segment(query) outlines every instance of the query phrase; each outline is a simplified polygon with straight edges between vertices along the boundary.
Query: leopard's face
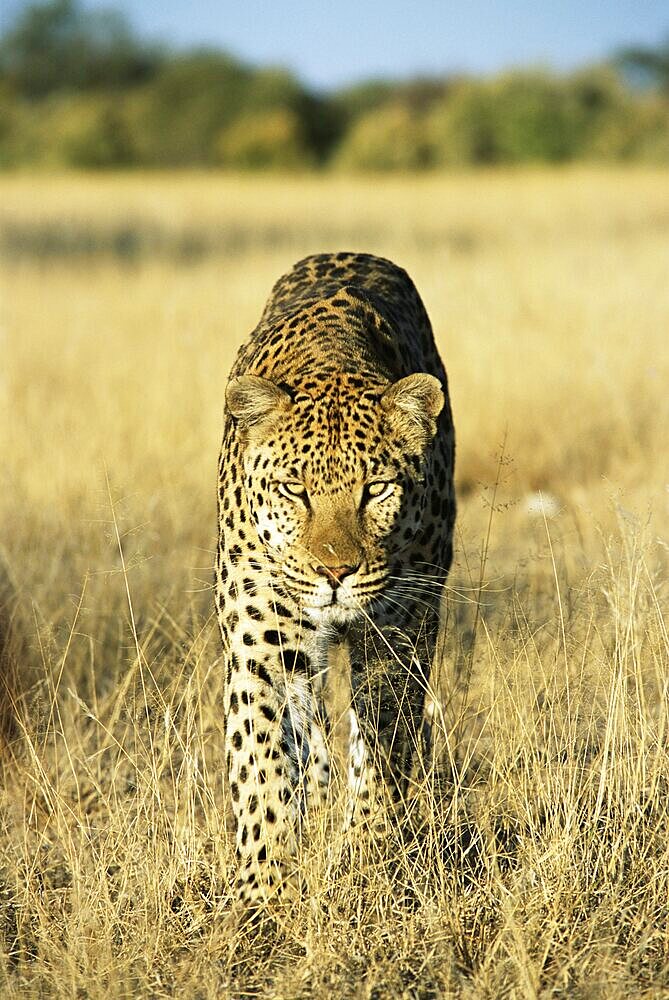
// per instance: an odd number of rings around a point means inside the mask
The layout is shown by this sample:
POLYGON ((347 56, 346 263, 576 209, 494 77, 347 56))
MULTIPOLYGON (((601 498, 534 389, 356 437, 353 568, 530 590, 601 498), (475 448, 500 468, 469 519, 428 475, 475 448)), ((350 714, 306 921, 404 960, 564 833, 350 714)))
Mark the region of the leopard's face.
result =
POLYGON ((236 415, 242 448, 246 502, 259 539, 281 569, 284 586, 305 613, 318 622, 345 623, 363 615, 392 589, 393 578, 401 573, 402 555, 424 530, 431 473, 431 449, 441 392, 437 379, 421 375, 408 378, 428 381, 405 387, 405 395, 381 386, 348 386, 345 379, 287 392, 269 381, 243 377, 227 396, 232 414, 236 415), (251 403, 247 394, 270 393, 261 405, 262 415, 250 419, 241 402, 245 391, 247 408, 251 403), (420 396, 419 407, 409 398, 411 389, 420 396))

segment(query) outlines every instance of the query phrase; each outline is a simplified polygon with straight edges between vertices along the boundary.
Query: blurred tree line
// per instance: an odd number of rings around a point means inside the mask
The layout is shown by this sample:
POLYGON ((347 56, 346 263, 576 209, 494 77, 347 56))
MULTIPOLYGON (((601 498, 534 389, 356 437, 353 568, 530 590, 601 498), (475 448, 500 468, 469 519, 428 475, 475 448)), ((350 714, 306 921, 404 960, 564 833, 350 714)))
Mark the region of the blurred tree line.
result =
POLYGON ((216 49, 173 53, 137 38, 119 13, 82 10, 76 0, 50 0, 24 8, 0 39, 0 167, 28 165, 88 168, 206 166, 295 169, 323 166, 356 170, 426 169, 454 165, 568 161, 581 158, 615 160, 640 159, 669 162, 669 41, 656 49, 629 49, 607 64, 562 77, 538 70, 510 72, 491 79, 463 78, 368 82, 327 95, 310 92, 290 73, 279 68, 253 68, 216 49))

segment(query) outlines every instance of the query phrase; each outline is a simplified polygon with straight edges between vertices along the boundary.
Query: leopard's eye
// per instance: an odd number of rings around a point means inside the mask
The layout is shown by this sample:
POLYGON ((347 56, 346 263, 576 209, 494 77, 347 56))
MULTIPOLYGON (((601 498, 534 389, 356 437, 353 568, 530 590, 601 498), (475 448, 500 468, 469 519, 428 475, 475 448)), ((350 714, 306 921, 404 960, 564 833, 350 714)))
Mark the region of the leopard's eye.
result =
POLYGON ((303 483, 296 481, 284 481, 277 483, 278 491, 287 498, 292 499, 303 498, 306 494, 306 488, 303 483))
POLYGON ((384 500, 392 494, 394 486, 394 482, 382 480, 369 482, 365 488, 366 498, 377 501, 384 500))

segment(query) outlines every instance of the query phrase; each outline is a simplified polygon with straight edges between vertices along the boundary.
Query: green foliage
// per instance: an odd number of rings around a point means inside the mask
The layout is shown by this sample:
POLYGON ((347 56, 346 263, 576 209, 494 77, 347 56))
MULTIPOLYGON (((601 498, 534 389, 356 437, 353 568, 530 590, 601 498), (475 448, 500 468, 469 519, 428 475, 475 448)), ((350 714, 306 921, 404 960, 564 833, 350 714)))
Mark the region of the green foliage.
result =
POLYGON ((240 167, 297 166, 315 162, 328 142, 327 119, 319 115, 319 104, 308 95, 290 73, 277 69, 254 71, 231 57, 213 52, 199 52, 169 61, 149 84, 137 91, 129 101, 128 122, 140 162, 158 166, 227 164, 240 167))
MULTIPOLYGON (((281 163, 285 165, 304 166, 323 160, 341 134, 341 120, 331 102, 307 92, 292 74, 280 68, 265 68, 251 73, 238 104, 238 111, 232 131, 240 142, 245 134, 252 146, 251 133, 263 133, 275 150, 265 165, 275 166, 281 163), (287 145, 284 153, 277 147, 282 134, 287 145), (299 152, 300 159, 296 159, 294 154, 299 152)), ((260 166, 263 158, 254 156, 249 166, 260 166)))
POLYGON ((234 120, 243 101, 250 74, 243 65, 229 57, 213 52, 201 52, 170 60, 162 67, 153 80, 132 97, 129 112, 131 132, 136 136, 139 157, 142 163, 160 166, 184 166, 212 162, 215 142, 222 129, 234 120))
POLYGON ((406 82, 371 80, 326 96, 310 92, 291 73, 279 68, 254 68, 214 49, 162 54, 134 36, 121 16, 111 11, 87 11, 75 0, 49 0, 25 8, 0 42, 0 168, 34 164, 97 168, 139 165, 158 167, 223 166, 238 169, 298 169, 325 165, 339 169, 393 171, 471 165, 565 162, 583 158, 669 162, 669 122, 668 43, 655 49, 629 49, 618 56, 617 65, 628 75, 619 76, 612 67, 594 67, 570 76, 557 76, 541 70, 512 72, 490 79, 418 79, 406 82), (632 71, 657 85, 653 91, 629 85, 626 81, 632 71))
POLYGON ((397 85, 387 80, 369 80, 344 88, 333 96, 333 103, 347 126, 367 113, 372 112, 391 102, 395 96, 397 85))
POLYGON ((123 116, 113 103, 107 103, 95 109, 88 122, 68 136, 63 146, 63 161, 71 167, 94 169, 112 167, 122 167, 130 165, 135 161, 135 150, 133 140, 123 116))
POLYGON ((44 167, 96 169, 100 168, 129 166, 137 161, 134 143, 125 119, 123 104, 111 96, 70 93, 53 95, 39 103, 39 116, 35 112, 35 107, 25 102, 4 102, 0 93, 0 166, 11 167, 26 164, 44 167))
POLYGON ((479 164, 493 163, 499 161, 499 145, 497 136, 495 108, 486 84, 466 81, 458 85, 448 101, 441 102, 432 110, 426 126, 437 162, 442 165, 479 164))
POLYGON ((148 78, 155 70, 160 60, 158 53, 134 38, 121 15, 112 11, 85 11, 73 0, 51 0, 45 3, 30 6, 21 13, 13 27, 0 42, 0 76, 12 86, 18 94, 37 99, 56 90, 79 90, 129 86, 148 78))
POLYGON ((543 74, 514 74, 493 82, 489 92, 490 107, 495 125, 494 137, 498 160, 502 162, 543 161, 557 162, 569 159, 573 155, 578 128, 579 110, 573 101, 569 87, 543 74))
MULTIPOLYGON (((435 148, 435 161, 441 164, 547 162, 559 162, 605 153, 599 137, 610 129, 613 122, 618 123, 623 133, 630 125, 628 111, 632 102, 612 73, 606 70, 592 70, 569 78, 561 78, 538 72, 508 74, 490 81, 467 81, 460 84, 445 101, 435 107, 430 117, 429 128, 435 148)), ((612 146, 608 153, 613 157, 621 156, 621 150, 612 146)))
POLYGON ((13 166, 17 158, 17 141, 21 128, 19 119, 20 115, 18 106, 8 88, 5 84, 0 83, 0 167, 13 166))
POLYGON ((296 113, 286 108, 277 108, 241 117, 219 136, 215 146, 218 162, 225 166, 239 169, 288 168, 292 169, 309 166, 312 154, 304 140, 300 119, 296 113))
POLYGON ((405 104, 393 103, 364 115, 355 121, 344 138, 334 158, 334 165, 344 169, 382 171, 420 169, 430 165, 432 154, 421 117, 415 116, 405 104))
POLYGON ((424 169, 434 164, 434 152, 426 125, 426 114, 434 104, 448 93, 450 86, 445 80, 419 79, 407 82, 370 81, 345 90, 334 96, 333 103, 341 117, 344 126, 342 137, 332 159, 336 167, 358 170, 408 170, 424 169))
POLYGON ((661 45, 654 47, 643 47, 639 46, 626 48, 619 52, 616 60, 621 69, 630 75, 633 81, 648 83, 669 95, 669 36, 667 36, 661 45))

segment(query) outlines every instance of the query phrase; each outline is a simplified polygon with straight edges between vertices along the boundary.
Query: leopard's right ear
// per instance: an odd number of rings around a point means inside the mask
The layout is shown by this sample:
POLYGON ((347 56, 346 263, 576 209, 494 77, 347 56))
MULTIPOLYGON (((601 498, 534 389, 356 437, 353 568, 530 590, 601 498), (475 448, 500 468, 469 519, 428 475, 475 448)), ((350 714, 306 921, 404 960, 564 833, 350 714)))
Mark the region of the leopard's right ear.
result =
POLYGON ((226 391, 226 400, 227 408, 242 430, 248 434, 261 428, 265 429, 267 424, 274 424, 281 414, 287 412, 292 403, 289 393, 272 381, 258 376, 244 375, 230 379, 226 391))

